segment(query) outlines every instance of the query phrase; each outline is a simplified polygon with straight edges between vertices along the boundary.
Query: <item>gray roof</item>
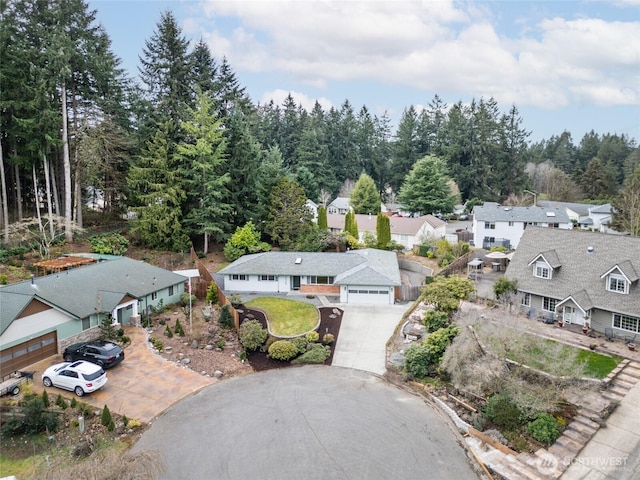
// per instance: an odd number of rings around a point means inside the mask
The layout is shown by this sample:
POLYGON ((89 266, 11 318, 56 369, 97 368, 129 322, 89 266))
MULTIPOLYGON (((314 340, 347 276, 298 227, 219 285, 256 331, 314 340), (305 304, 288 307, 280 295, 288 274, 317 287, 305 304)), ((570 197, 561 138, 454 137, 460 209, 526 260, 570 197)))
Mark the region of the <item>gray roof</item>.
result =
POLYGON ((337 197, 328 205, 339 209, 347 209, 347 211, 350 207, 350 201, 349 197, 337 197))
POLYGON ((597 206, 593 204, 589 204, 566 202, 553 201, 543 200, 539 200, 537 203, 538 206, 543 207, 558 208, 562 208, 569 209, 576 213, 580 216, 588 216, 589 212, 588 210, 597 206))
POLYGON ((640 269, 640 237, 613 235, 576 230, 566 230, 537 227, 530 227, 525 230, 506 272, 508 278, 517 279, 519 290, 537 295, 563 300, 571 296, 586 310, 593 307, 607 311, 617 312, 633 316, 640 317, 640 282, 638 281, 640 269), (532 260, 542 254, 546 255, 550 251, 554 251, 557 256, 559 266, 553 272, 551 280, 533 277, 533 267, 529 265, 532 260), (619 269, 633 282, 629 294, 612 293, 606 289, 606 279, 603 275, 615 269, 619 269))
POLYGON ((35 277, 32 284, 30 280, 1 287, 0 292, 3 307, 0 312, 1 325, 6 328, 22 310, 18 310, 18 298, 39 298, 77 318, 84 318, 97 312, 109 312, 127 295, 136 298, 140 298, 159 290, 185 282, 185 277, 152 265, 125 257, 119 258, 40 277, 35 277), (5 308, 4 298, 10 299, 9 303, 17 306, 5 308))
POLYGON ((611 204, 607 203, 608 204, 601 205, 590 209, 590 213, 596 213, 607 214, 612 212, 612 208, 611 204))
POLYGON ((503 206, 499 204, 491 202, 487 202, 481 206, 475 206, 473 210, 474 219, 478 221, 489 222, 506 222, 510 221, 532 223, 570 223, 570 220, 564 208, 544 207, 535 207, 503 206))
POLYGON ((267 252, 244 255, 217 273, 224 275, 239 274, 246 275, 283 275, 330 276, 335 277, 334 284, 383 285, 401 285, 397 255, 393 252, 374 249, 350 250, 346 253, 324 252, 267 252))

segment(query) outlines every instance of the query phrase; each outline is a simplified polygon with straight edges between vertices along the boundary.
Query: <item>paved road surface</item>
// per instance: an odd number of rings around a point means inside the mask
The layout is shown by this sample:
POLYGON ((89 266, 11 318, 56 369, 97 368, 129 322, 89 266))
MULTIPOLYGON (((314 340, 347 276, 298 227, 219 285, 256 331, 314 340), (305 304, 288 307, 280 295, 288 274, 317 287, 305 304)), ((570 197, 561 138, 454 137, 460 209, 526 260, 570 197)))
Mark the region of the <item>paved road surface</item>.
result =
POLYGON ((473 479, 477 477, 448 426, 436 412, 419 398, 386 383, 377 376, 355 370, 323 366, 304 366, 233 378, 206 388, 172 407, 157 419, 134 447, 133 451, 156 450, 163 454, 167 467, 163 480, 258 479, 406 479, 429 478, 443 480, 473 479))

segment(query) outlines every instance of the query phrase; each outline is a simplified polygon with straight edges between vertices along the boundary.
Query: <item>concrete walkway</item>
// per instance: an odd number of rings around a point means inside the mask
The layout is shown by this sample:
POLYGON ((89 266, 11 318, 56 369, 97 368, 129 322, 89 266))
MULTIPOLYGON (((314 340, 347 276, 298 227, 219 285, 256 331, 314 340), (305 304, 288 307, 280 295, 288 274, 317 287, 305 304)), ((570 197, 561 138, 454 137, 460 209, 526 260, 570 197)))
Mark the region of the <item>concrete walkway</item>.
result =
POLYGON ((339 336, 336 343, 332 366, 338 366, 357 369, 383 375, 386 370, 386 345, 400 321, 407 308, 407 305, 340 305, 344 310, 339 336))

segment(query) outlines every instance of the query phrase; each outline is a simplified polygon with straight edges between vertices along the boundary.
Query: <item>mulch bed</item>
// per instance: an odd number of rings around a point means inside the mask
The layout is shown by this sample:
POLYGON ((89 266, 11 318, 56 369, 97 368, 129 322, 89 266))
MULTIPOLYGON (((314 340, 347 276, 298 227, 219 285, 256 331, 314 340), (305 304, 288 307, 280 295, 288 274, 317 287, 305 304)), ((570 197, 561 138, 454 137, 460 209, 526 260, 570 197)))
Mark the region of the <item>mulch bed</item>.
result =
MULTIPOLYGON (((333 358, 336 343, 338 339, 343 314, 343 310, 333 307, 318 307, 321 319, 318 331, 321 340, 326 333, 332 334, 335 338, 334 342, 330 344, 331 350, 331 354, 325 362, 325 365, 331 365, 333 358)), ((271 359, 266 352, 254 351, 256 352, 247 352, 247 359, 252 368, 256 371, 263 371, 273 369, 290 367, 292 363, 271 359)), ((264 328, 267 328, 267 323, 265 315, 260 311, 247 308, 243 305, 238 308, 244 311, 241 317, 241 322, 251 316, 256 320, 260 322, 264 328)))

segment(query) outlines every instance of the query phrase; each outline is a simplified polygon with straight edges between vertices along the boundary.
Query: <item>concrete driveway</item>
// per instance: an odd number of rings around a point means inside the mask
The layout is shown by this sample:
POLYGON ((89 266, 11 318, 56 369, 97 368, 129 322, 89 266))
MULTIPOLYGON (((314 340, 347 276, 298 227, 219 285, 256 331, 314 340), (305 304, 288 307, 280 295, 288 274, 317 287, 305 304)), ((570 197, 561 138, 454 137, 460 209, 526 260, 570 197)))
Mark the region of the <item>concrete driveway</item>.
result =
POLYGON ((418 396, 410 394, 367 372, 326 366, 304 366, 262 372, 217 383, 176 404, 157 419, 133 447, 133 452, 158 451, 167 467, 161 479, 240 479, 406 479, 427 478, 450 480, 478 478, 468 462, 466 455, 447 423, 418 396))
POLYGON ((338 339, 336 343, 332 365, 362 370, 382 375, 386 369, 386 344, 409 305, 399 305, 340 305, 344 310, 342 322, 338 339))

